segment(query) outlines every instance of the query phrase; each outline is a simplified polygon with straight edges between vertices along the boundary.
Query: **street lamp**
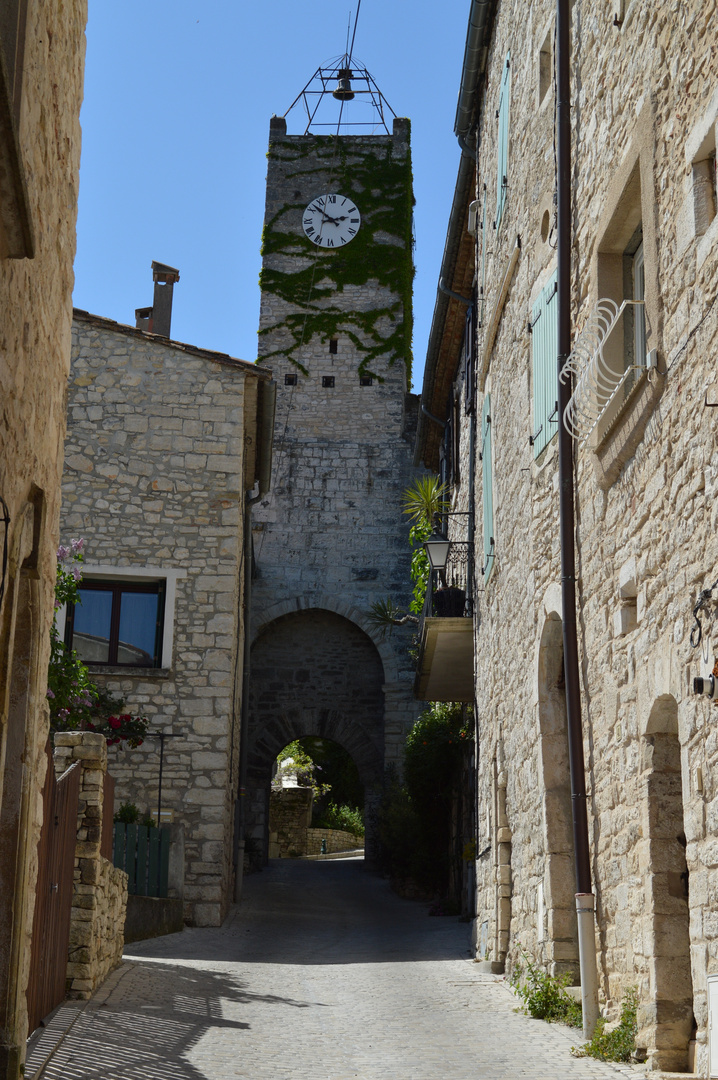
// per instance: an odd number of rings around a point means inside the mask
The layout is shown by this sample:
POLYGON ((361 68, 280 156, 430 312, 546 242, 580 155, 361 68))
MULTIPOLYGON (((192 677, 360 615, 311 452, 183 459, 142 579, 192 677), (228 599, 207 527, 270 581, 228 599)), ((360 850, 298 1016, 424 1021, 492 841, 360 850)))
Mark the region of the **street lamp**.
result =
POLYGON ((439 533, 436 527, 433 533, 424 541, 424 545, 430 564, 432 571, 445 571, 447 563, 451 541, 439 533))

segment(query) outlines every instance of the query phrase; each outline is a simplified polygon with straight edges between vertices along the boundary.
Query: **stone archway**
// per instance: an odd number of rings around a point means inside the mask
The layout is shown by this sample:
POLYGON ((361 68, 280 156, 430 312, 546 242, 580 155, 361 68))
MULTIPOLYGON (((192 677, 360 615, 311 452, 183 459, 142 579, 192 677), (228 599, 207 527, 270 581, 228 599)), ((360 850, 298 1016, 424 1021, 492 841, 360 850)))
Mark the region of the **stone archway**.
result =
POLYGON ((690 942, 689 887, 682 787, 681 749, 678 734, 678 705, 672 695, 664 694, 654 701, 642 739, 643 833, 639 864, 646 884, 647 905, 642 938, 645 943, 648 974, 647 1000, 644 992, 638 1015, 639 1029, 636 1043, 647 1049, 649 1068, 684 1072, 688 1062, 688 1045, 694 1025, 690 942))
POLYGON ((261 627, 252 647, 251 662, 249 725, 247 734, 246 835, 260 845, 265 860, 268 838, 268 808, 272 766, 277 755, 290 741, 312 735, 332 740, 344 748, 353 758, 364 786, 367 823, 366 854, 370 860, 375 850, 371 813, 379 797, 384 771, 384 667, 376 645, 361 628, 344 616, 325 609, 309 608, 287 612, 261 627))
POLYGON ((553 975, 567 973, 577 977, 579 971, 577 928, 575 905, 575 884, 567 714, 564 677, 562 620, 556 611, 549 611, 542 631, 538 652, 538 672, 539 765, 541 780, 545 862, 543 879, 538 888, 537 915, 538 943, 542 958, 553 975))

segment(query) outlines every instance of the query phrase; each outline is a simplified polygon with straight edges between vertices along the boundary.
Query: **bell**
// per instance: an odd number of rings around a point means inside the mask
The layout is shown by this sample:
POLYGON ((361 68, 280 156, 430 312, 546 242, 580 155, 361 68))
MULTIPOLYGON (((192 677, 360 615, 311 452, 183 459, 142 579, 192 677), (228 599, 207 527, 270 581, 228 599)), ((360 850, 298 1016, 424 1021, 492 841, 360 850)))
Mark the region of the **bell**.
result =
POLYGON ((333 98, 343 101, 348 101, 353 99, 355 95, 351 85, 352 70, 348 69, 341 69, 338 73, 338 83, 337 87, 333 92, 333 98))

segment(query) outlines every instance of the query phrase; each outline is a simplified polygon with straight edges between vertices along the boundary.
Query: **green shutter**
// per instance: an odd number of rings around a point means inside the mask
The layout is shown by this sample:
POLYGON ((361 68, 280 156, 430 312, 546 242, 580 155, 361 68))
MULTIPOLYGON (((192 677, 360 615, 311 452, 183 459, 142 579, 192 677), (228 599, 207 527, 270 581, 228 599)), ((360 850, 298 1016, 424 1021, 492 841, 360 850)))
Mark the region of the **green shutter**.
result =
POLYGON ((534 304, 532 313, 533 399, 533 444, 534 458, 538 457, 558 431, 557 398, 557 297, 556 288, 557 276, 555 272, 534 304))
POLYGON ((485 395, 482 413, 482 446, 481 450, 482 462, 483 512, 483 531, 484 551, 482 563, 482 572, 486 581, 490 576, 494 561, 494 528, 492 478, 492 450, 490 394, 485 395))
POLYGON ((497 175, 497 204, 495 228, 499 228, 502 217, 506 196, 508 176, 509 121, 510 117, 510 54, 508 52, 503 71, 500 94, 498 116, 498 135, 497 156, 498 160, 497 175))

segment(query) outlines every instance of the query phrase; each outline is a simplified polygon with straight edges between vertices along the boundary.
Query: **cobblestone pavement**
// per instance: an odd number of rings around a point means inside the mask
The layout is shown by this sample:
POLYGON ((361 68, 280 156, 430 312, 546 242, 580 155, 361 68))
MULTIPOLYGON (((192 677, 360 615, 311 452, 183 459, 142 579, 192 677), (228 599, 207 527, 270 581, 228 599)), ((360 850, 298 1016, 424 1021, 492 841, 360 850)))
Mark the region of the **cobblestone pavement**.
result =
MULTIPOLYGON (((468 927, 453 918, 428 918, 426 905, 397 899, 383 880, 364 872, 361 860, 310 862, 283 860, 245 881, 245 899, 221 929, 196 929, 126 947, 126 960, 84 1010, 63 1009, 74 1023, 40 1075, 46 1080, 325 1080, 594 1080, 643 1075, 635 1068, 572 1058, 569 1050, 580 1034, 515 1013, 515 999, 501 978, 480 974, 468 954, 468 927)), ((44 1053, 40 1046, 26 1075, 35 1074, 44 1053)))

